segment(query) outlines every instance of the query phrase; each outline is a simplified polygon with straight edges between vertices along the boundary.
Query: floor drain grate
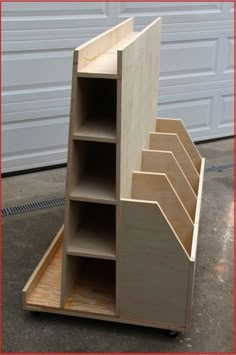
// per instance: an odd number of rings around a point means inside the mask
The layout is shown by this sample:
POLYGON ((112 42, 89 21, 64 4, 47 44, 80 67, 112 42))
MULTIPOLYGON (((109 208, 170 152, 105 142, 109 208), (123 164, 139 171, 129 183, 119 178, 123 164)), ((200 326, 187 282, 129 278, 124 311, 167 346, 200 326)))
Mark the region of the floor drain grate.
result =
POLYGON ((59 197, 55 198, 49 199, 42 201, 38 201, 30 203, 27 203, 15 206, 3 208, 2 207, 1 212, 2 216, 7 216, 22 213, 28 212, 39 209, 42 209, 55 206, 63 205, 65 202, 65 197, 59 197))

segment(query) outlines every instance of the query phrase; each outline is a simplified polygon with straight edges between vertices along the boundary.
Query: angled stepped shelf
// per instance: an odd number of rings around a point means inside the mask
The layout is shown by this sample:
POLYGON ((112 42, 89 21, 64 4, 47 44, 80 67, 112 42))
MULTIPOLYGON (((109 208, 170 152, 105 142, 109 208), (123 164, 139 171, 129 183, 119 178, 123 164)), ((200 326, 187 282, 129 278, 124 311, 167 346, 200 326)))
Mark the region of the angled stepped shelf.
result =
POLYGON ((182 331, 189 327, 192 300, 204 169, 204 162, 180 120, 174 119, 156 118, 156 100, 158 92, 158 83, 160 56, 159 50, 160 44, 161 18, 156 20, 140 32, 134 32, 132 17, 78 48, 74 51, 68 157, 65 215, 64 223, 23 290, 23 302, 25 309, 73 315, 182 331))

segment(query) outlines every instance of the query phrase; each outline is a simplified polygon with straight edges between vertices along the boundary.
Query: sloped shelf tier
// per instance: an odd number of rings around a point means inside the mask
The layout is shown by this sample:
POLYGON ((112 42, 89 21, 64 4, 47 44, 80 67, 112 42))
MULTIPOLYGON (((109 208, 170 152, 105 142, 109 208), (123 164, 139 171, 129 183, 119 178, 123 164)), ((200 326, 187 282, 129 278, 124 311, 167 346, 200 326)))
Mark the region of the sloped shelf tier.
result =
POLYGON ((97 313, 98 314, 115 315, 115 261, 95 259, 80 257, 70 256, 67 258, 76 258, 76 262, 78 269, 78 275, 74 285, 64 306, 64 309, 68 310, 97 313))
POLYGON ((139 32, 132 32, 124 38, 102 54, 97 58, 86 65, 81 69, 79 69, 77 73, 78 77, 91 77, 100 78, 117 79, 120 77, 118 73, 117 62, 117 54, 118 50, 121 50, 136 38, 139 34, 139 32))
POLYGON ((71 201, 69 206, 70 210, 69 229, 68 233, 69 237, 67 248, 67 254, 70 255, 82 256, 115 260, 115 206, 109 205, 100 205, 92 203, 71 201))
POLYGON ((116 143, 116 120, 108 116, 93 116, 85 121, 79 129, 73 134, 73 138, 75 139, 92 141, 116 143))
POLYGON ((116 145, 109 143, 78 141, 73 141, 73 152, 72 165, 74 177, 72 178, 71 191, 68 197, 72 200, 85 201, 89 201, 101 203, 115 204, 116 202, 116 145))

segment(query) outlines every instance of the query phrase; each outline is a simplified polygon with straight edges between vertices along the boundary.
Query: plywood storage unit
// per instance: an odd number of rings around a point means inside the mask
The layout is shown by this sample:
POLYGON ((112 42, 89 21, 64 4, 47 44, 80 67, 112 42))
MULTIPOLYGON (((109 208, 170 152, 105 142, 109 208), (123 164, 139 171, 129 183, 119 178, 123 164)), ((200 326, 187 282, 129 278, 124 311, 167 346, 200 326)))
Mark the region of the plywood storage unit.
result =
POLYGON ((194 278, 204 167, 204 162, 179 119, 156 118, 159 68, 161 19, 159 18, 140 32, 133 32, 133 19, 129 19, 80 47, 74 51, 69 139, 65 216, 64 225, 60 230, 23 290, 23 306, 29 310, 59 313, 162 328, 180 331, 189 327, 194 278))

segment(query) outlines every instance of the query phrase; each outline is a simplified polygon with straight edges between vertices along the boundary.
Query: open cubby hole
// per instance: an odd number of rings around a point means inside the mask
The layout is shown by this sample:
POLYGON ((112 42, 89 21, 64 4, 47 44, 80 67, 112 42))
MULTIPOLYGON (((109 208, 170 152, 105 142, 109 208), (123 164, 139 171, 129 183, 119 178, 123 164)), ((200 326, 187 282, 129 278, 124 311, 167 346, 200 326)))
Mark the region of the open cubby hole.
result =
POLYGON ((98 204, 89 202, 69 201, 69 216, 68 231, 67 254, 108 259, 115 259, 116 231, 116 208, 114 205, 98 204))
POLYGON ((115 204, 116 194, 116 145, 111 143, 80 141, 73 141, 72 164, 70 191, 70 198, 76 200, 89 201, 115 204))
POLYGON ((76 139, 94 140, 101 141, 108 141, 112 142, 116 140, 116 115, 117 93, 117 84, 116 80, 110 79, 78 78, 78 90, 77 94, 78 104, 78 115, 75 117, 73 137, 76 139))
POLYGON ((115 261, 89 258, 77 256, 67 256, 67 263, 68 267, 73 266, 73 270, 70 271, 73 273, 73 283, 66 301, 64 308, 69 310, 111 315, 115 315, 116 283, 116 268, 115 261))

